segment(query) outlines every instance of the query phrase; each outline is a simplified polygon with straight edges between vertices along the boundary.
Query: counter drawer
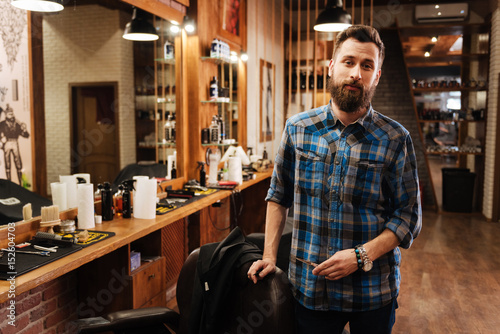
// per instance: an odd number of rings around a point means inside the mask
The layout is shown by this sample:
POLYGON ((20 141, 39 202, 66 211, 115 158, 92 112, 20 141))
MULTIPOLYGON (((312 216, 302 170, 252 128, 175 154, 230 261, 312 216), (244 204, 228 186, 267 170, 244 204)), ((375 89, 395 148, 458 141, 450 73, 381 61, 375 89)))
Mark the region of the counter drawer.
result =
POLYGON ((139 308, 148 302, 160 293, 165 293, 166 287, 165 276, 165 258, 161 257, 156 261, 144 264, 139 268, 133 272, 130 278, 132 282, 132 300, 133 308, 139 308))

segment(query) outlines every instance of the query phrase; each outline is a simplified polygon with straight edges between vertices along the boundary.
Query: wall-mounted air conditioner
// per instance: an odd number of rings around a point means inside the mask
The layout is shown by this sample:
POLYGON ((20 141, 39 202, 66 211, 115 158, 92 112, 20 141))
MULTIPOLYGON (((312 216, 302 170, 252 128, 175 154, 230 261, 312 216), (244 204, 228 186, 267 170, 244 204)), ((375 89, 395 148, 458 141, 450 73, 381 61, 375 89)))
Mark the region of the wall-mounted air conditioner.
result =
POLYGON ((415 18, 418 23, 443 22, 464 21, 467 17, 469 8, 467 3, 454 3, 450 4, 443 4, 421 5, 415 5, 415 18))

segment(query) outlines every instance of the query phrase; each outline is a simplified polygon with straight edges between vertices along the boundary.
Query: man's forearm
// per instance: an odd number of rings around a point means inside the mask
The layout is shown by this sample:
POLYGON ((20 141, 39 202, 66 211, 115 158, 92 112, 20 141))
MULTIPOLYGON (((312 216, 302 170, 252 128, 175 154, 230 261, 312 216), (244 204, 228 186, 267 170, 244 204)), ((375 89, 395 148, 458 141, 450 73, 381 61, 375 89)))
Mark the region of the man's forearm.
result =
POLYGON ((288 209, 272 201, 268 201, 267 206, 266 217, 265 240, 263 258, 265 260, 269 260, 276 264, 279 242, 284 228, 288 213, 288 209))
POLYGON ((395 233, 388 229, 385 229, 381 234, 374 239, 364 244, 368 256, 372 261, 391 251, 398 246, 400 242, 398 238, 395 233))

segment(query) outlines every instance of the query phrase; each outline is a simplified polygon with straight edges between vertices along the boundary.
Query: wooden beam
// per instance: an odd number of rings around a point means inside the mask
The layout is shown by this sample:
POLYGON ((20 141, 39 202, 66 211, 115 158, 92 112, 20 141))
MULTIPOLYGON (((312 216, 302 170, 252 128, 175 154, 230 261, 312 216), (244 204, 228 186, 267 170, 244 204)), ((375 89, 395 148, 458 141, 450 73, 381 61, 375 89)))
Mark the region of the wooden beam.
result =
POLYGON ((43 15, 36 13, 29 12, 28 20, 29 24, 28 29, 29 33, 30 67, 31 111, 32 137, 33 176, 33 191, 45 197, 48 197, 47 190, 46 148, 45 131, 44 87, 43 44, 43 27, 42 23, 43 15))
POLYGON ((174 20, 179 23, 182 23, 184 18, 184 13, 173 8, 159 1, 143 0, 120 0, 122 1, 144 10, 158 16, 170 21, 174 20))

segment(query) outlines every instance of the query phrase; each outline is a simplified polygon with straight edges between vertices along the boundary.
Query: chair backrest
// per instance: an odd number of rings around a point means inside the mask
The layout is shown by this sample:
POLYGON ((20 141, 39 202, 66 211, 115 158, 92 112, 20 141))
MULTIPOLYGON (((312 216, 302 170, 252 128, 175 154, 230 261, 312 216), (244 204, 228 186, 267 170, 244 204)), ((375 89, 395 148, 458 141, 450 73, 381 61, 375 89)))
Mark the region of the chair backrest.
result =
MULTIPOLYGON (((247 271, 252 263, 248 262, 235 270, 232 286, 228 287, 229 291, 229 298, 225 304, 225 309, 220 311, 225 315, 222 325, 222 333, 253 333, 266 334, 295 333, 293 298, 287 276, 281 269, 277 268, 277 272, 254 284, 247 278, 247 271)), ((188 257, 182 268, 177 284, 177 302, 180 314, 180 320, 179 333, 187 333, 190 317, 194 278, 197 262, 199 255, 199 250, 195 250, 188 257)))

